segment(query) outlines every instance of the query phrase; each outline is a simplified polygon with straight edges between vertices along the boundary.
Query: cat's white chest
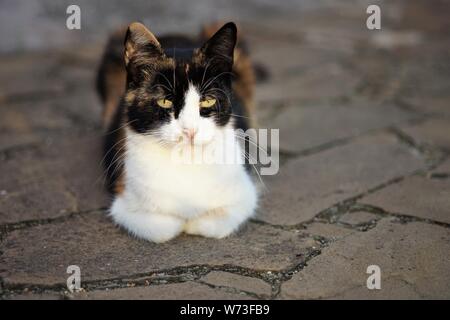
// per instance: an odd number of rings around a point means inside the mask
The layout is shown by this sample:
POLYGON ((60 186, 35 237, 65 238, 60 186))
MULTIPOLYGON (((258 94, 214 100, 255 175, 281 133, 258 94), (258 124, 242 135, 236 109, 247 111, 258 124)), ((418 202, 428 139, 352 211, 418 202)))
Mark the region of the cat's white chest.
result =
MULTIPOLYGON (((163 242, 172 238, 181 232, 217 238, 222 238, 233 232, 245 221, 254 214, 257 203, 257 193, 254 184, 242 165, 238 163, 232 164, 186 164, 173 162, 170 153, 141 136, 135 140, 128 141, 124 164, 124 191, 116 196, 110 210, 110 214, 116 222, 136 236, 156 242, 163 242)), ((235 151, 240 152, 238 145, 232 143, 230 147, 235 151)))
POLYGON ((151 143, 129 144, 125 164, 125 190, 127 197, 133 198, 140 210, 148 210, 161 212, 186 218, 190 218, 215 208, 223 207, 235 202, 246 193, 248 189, 253 190, 253 184, 241 164, 212 164, 180 163, 169 151, 165 152, 151 143))

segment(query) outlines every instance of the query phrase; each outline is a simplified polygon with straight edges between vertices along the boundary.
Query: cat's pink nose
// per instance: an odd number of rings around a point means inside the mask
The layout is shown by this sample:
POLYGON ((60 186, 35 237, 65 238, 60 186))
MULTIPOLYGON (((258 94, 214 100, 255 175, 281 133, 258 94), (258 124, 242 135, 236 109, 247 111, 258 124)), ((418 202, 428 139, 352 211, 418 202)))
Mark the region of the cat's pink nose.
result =
POLYGON ((193 140, 197 132, 197 129, 193 128, 184 128, 183 131, 184 135, 190 140, 193 140))

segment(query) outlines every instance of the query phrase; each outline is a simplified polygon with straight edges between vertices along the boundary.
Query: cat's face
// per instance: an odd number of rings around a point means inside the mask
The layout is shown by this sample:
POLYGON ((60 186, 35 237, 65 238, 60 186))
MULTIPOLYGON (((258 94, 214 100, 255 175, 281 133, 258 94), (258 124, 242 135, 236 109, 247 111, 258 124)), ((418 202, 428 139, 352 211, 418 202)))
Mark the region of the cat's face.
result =
POLYGON ((190 51, 169 47, 163 48, 153 34, 141 24, 134 23, 129 26, 125 42, 125 58, 128 76, 125 100, 128 126, 137 133, 150 136, 157 139, 160 144, 166 146, 171 146, 179 144, 194 145, 200 145, 207 144, 213 140, 216 134, 230 122, 232 112, 231 75, 233 60, 233 52, 236 41, 236 27, 232 22, 225 25, 201 47, 190 51))

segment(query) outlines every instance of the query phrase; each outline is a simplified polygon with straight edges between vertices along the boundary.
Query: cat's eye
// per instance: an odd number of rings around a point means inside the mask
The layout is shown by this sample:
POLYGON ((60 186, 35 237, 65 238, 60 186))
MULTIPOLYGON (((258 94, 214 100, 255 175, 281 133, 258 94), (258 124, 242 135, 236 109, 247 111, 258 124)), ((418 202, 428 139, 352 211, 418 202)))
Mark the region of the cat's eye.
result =
POLYGON ((216 102, 216 99, 212 98, 207 98, 207 99, 200 101, 200 107, 204 108, 208 108, 214 106, 216 102))
POLYGON ((171 108, 173 104, 172 101, 165 99, 161 99, 157 100, 158 107, 159 106, 163 108, 171 108))

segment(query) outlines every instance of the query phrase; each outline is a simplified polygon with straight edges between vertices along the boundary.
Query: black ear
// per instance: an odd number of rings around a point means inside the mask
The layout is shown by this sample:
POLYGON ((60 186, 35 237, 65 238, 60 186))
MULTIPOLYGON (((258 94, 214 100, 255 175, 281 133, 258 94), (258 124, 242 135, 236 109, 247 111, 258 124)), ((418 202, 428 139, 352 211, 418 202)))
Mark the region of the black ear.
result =
POLYGON ((225 65, 227 68, 231 69, 233 62, 233 58, 234 48, 236 44, 237 34, 237 30, 236 26, 233 22, 229 22, 221 28, 202 46, 201 51, 205 56, 206 60, 214 59, 214 61, 225 65))
POLYGON ((138 22, 133 22, 128 28, 125 39, 125 52, 124 56, 126 65, 128 67, 130 63, 142 64, 145 63, 145 59, 160 58, 163 54, 162 49, 158 41, 154 35, 142 24, 138 22))

